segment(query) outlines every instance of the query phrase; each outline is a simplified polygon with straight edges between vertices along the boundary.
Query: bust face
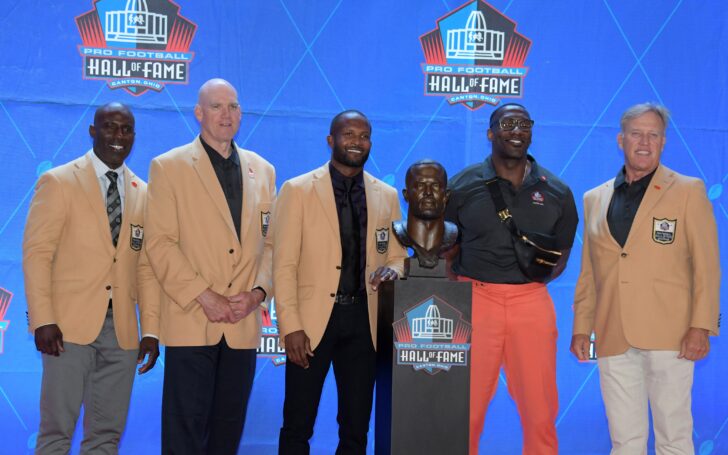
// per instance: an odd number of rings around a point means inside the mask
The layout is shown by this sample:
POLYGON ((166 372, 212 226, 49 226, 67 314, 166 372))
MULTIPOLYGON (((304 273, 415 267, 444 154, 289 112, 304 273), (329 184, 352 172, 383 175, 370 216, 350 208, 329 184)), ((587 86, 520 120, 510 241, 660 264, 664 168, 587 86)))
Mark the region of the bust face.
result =
POLYGON ((449 195, 444 170, 438 166, 431 164, 423 164, 412 167, 407 175, 406 183, 406 187, 402 194, 409 205, 408 214, 408 218, 416 218, 426 220, 435 220, 439 219, 443 216, 449 195))

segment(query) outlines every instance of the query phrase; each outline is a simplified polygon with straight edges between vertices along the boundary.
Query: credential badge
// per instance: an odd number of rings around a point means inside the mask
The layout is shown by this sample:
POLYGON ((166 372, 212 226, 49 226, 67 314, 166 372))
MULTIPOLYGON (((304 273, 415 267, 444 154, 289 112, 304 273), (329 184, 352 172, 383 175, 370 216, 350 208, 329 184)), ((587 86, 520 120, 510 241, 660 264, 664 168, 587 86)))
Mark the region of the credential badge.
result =
POLYGON ((534 191, 531 196, 534 205, 544 205, 544 201, 545 199, 542 193, 538 191, 534 191))
POLYGON ((389 228, 382 228, 380 229, 376 229, 375 235, 377 252, 381 254, 386 253, 388 249, 389 239, 389 228))
POLYGON ((270 221, 271 214, 270 211, 266 211, 268 212, 261 212, 261 233, 263 237, 266 237, 268 232, 270 221))
POLYGON ((143 232, 144 228, 140 225, 134 225, 130 225, 131 230, 130 243, 131 249, 135 251, 140 251, 142 247, 143 241, 143 232))
POLYGON ((652 238, 656 243, 665 244, 669 244, 674 243, 677 220, 661 219, 653 218, 653 231, 652 238))

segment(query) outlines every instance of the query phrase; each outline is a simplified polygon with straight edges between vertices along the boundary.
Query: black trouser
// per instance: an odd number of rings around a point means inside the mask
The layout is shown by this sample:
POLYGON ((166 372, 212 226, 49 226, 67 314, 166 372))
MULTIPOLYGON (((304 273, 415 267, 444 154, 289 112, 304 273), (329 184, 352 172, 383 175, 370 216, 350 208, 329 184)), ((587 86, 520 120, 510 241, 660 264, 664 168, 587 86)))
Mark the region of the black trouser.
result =
POLYGON ((223 338, 216 346, 166 347, 162 407, 162 454, 216 455, 236 454, 243 430, 248 401, 254 378, 257 352, 253 349, 231 349, 223 338))
POLYGON ((376 355, 372 342, 366 300, 357 304, 347 306, 335 305, 321 342, 314 351, 315 356, 309 359, 309 369, 304 369, 287 360, 285 383, 284 420, 279 439, 279 455, 309 454, 309 440, 312 436, 323 385, 330 366, 333 362, 338 395, 338 405, 339 443, 336 454, 365 454, 374 387, 376 364, 376 355))

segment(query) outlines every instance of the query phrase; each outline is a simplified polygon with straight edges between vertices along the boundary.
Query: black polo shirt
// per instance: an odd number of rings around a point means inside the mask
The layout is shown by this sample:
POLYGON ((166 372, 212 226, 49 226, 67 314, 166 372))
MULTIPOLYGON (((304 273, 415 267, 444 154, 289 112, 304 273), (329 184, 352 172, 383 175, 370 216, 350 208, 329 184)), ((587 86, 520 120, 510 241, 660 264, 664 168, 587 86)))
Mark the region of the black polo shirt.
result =
POLYGON ((239 241, 241 234, 241 219, 243 199, 243 187, 239 156, 236 150, 235 144, 231 141, 231 148, 232 152, 228 158, 224 158, 219 153, 203 140, 201 136, 199 138, 211 162, 226 199, 239 241))
MULTIPOLYGON (((362 171, 353 177, 354 181, 351 192, 353 206, 359 219, 360 237, 360 268, 361 272, 360 281, 360 290, 365 289, 365 283, 364 278, 366 263, 367 214, 366 196, 364 182, 364 172, 362 171)), ((346 191, 344 181, 347 178, 343 175, 329 162, 329 169, 331 177, 338 217, 341 218, 341 207, 344 202, 346 191)))
POLYGON ((631 183, 626 183, 624 166, 617 175, 614 182, 614 192, 607 213, 607 220, 609 229, 612 236, 620 246, 624 247, 629 233, 638 209, 646 191, 656 170, 640 179, 631 183))
MULTIPOLYGON (((491 196, 484 182, 497 176, 489 155, 484 162, 467 167, 447 182, 451 193, 446 210, 446 219, 456 224, 460 231, 460 252, 453 264, 453 272, 484 282, 520 284, 531 282, 519 269, 513 248, 511 234, 497 216, 491 196)), ((541 166, 529 155, 531 170, 520 189, 516 192, 509 180, 498 178, 505 202, 509 209, 517 226, 523 231, 556 236, 556 248, 562 250, 571 248, 578 223, 578 216, 573 196, 568 186, 557 177, 541 166)))

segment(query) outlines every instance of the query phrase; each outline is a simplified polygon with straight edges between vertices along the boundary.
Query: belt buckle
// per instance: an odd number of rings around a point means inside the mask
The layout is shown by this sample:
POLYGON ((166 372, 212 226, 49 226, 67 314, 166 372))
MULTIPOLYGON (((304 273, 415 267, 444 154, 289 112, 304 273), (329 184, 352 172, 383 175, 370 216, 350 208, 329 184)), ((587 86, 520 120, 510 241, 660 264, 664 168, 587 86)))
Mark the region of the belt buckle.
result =
POLYGON ((335 303, 339 305, 346 306, 352 305, 356 303, 358 298, 358 294, 337 294, 335 298, 335 303))

